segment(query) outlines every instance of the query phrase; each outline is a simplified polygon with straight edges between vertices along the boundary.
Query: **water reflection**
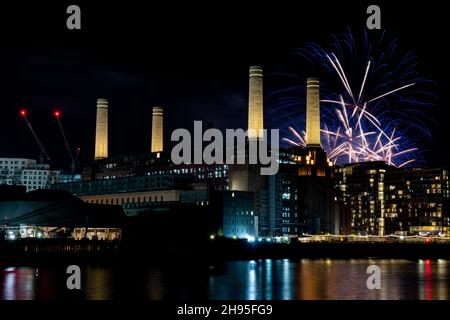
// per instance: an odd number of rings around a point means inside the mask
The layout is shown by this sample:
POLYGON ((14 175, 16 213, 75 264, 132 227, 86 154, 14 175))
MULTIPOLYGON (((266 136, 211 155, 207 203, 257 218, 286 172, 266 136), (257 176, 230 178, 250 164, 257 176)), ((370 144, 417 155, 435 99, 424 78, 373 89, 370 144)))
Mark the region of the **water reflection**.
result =
POLYGON ((379 299, 384 300, 389 299, 449 299, 448 291, 449 283, 449 271, 450 265, 447 260, 434 260, 414 261, 390 259, 362 259, 340 260, 322 259, 314 260, 304 259, 297 261, 285 259, 281 260, 272 260, 268 259, 248 262, 244 261, 225 263, 223 274, 212 275, 209 288, 209 296, 213 299, 256 299, 269 300, 274 299, 289 300, 293 299, 306 300, 349 299, 361 299, 366 300, 379 299), (380 265, 381 273, 381 290, 369 290, 366 285, 367 277, 367 267, 372 264, 380 265), (236 291, 237 286, 242 290, 236 291))
POLYGON ((12 267, 3 269, 0 277, 1 281, 0 286, 0 298, 6 300, 30 300, 34 299, 35 286, 37 277, 37 270, 32 268, 17 268, 12 267))
POLYGON ((419 290, 419 299, 423 300, 427 300, 448 299, 448 293, 449 281, 448 272, 449 266, 446 260, 438 259, 440 260, 419 260, 417 266, 418 274, 417 283, 419 290))
POLYGON ((213 299, 258 300, 285 300, 298 299, 311 300, 334 299, 417 299, 427 300, 449 299, 449 272, 450 264, 448 260, 418 260, 414 261, 393 259, 352 259, 348 260, 310 259, 293 260, 287 259, 258 259, 260 260, 226 262, 212 265, 190 263, 182 265, 176 264, 162 266, 116 267, 87 266, 82 268, 83 280, 82 290, 77 292, 69 291, 65 286, 66 276, 64 268, 32 268, 28 267, 14 268, 0 268, 0 299, 13 300, 48 299, 87 299, 104 300, 113 299, 190 300, 213 299), (381 267, 381 290, 370 290, 366 288, 367 268, 371 263, 381 267))
POLYGON ((258 286, 257 287, 256 278, 255 261, 250 261, 248 264, 248 281, 247 285, 248 289, 248 299, 251 300, 256 300, 256 294, 258 286))
POLYGON ((106 269, 101 268, 87 267, 85 274, 86 274, 86 286, 85 290, 87 299, 96 300, 108 300, 112 298, 112 294, 111 290, 104 289, 109 287, 112 282, 112 277, 113 273, 106 269))

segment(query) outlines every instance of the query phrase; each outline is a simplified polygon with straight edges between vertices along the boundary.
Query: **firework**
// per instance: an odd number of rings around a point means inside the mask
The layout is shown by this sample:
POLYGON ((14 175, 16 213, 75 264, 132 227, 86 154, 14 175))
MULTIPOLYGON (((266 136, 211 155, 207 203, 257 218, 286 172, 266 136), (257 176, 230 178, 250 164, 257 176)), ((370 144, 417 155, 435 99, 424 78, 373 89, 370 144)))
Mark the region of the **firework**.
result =
MULTIPOLYGON (((321 77, 321 92, 322 144, 330 159, 337 163, 349 163, 365 161, 382 161, 400 167, 422 160, 417 145, 421 138, 431 137, 425 123, 427 118, 425 110, 431 106, 428 102, 432 96, 418 89, 432 82, 418 76, 414 55, 410 53, 400 56, 396 54, 396 41, 386 42, 384 33, 380 34, 375 44, 371 43, 366 32, 362 35, 364 40, 360 51, 350 30, 340 38, 335 37, 330 49, 326 49, 316 44, 309 44, 306 48, 295 51, 313 65, 318 66, 321 77)), ((273 101, 274 120, 279 121, 282 127, 288 127, 284 141, 292 145, 305 146, 304 113, 297 112, 304 109, 304 85, 286 87, 273 93, 270 97, 276 97, 273 101)), ((302 78, 284 74, 288 77, 305 82, 302 78)))

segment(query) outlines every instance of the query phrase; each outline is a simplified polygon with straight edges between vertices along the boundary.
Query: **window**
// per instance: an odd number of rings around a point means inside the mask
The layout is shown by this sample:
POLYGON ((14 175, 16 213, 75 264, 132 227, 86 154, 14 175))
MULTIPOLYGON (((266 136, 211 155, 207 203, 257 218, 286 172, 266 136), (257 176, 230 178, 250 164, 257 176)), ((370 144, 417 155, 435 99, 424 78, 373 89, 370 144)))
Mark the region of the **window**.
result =
POLYGON ((285 200, 290 200, 290 193, 283 193, 282 195, 282 199, 285 200))

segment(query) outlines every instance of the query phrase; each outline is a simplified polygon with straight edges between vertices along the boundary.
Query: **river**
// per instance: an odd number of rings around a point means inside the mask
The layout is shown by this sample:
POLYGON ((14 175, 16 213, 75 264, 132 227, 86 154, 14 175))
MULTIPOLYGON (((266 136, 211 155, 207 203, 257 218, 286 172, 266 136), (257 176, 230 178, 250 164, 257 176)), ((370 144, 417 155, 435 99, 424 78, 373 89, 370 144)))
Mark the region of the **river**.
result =
POLYGON ((66 286, 66 266, 46 266, 0 267, 0 299, 5 300, 78 299, 98 300, 121 299, 142 299, 161 300, 172 299, 181 301, 198 300, 316 300, 379 299, 398 300, 407 299, 434 300, 450 298, 450 260, 353 259, 341 260, 335 259, 261 259, 261 260, 221 262, 213 265, 199 264, 192 261, 169 262, 156 265, 140 264, 113 266, 90 265, 81 266, 82 282, 81 290, 68 290, 66 286), (368 290, 366 283, 368 277, 367 270, 368 265, 378 265, 381 271, 381 290, 368 290))

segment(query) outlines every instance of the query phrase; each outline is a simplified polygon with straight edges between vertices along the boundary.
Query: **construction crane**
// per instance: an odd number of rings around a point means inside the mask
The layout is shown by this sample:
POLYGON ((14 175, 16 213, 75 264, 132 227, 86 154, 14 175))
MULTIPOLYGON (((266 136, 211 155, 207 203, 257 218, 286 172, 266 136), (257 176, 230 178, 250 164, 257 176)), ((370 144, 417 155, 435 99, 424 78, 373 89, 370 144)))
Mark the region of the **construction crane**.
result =
POLYGON ((25 109, 21 109, 19 113, 20 115, 25 121, 35 139, 35 140, 38 145, 40 149, 40 157, 39 155, 40 163, 42 164, 46 161, 50 161, 50 158, 41 141, 37 135, 30 122, 27 116, 27 112, 25 109))
POLYGON ((76 165, 79 157, 79 155, 81 150, 79 146, 76 151, 75 158, 74 156, 75 163, 76 165))
POLYGON ((74 173, 76 168, 76 162, 81 148, 77 148, 75 156, 73 153, 70 147, 69 143, 62 125, 61 119, 60 119, 62 114, 61 111, 57 110, 53 112, 53 114, 56 119, 62 136, 68 153, 71 161, 71 173, 74 173))

